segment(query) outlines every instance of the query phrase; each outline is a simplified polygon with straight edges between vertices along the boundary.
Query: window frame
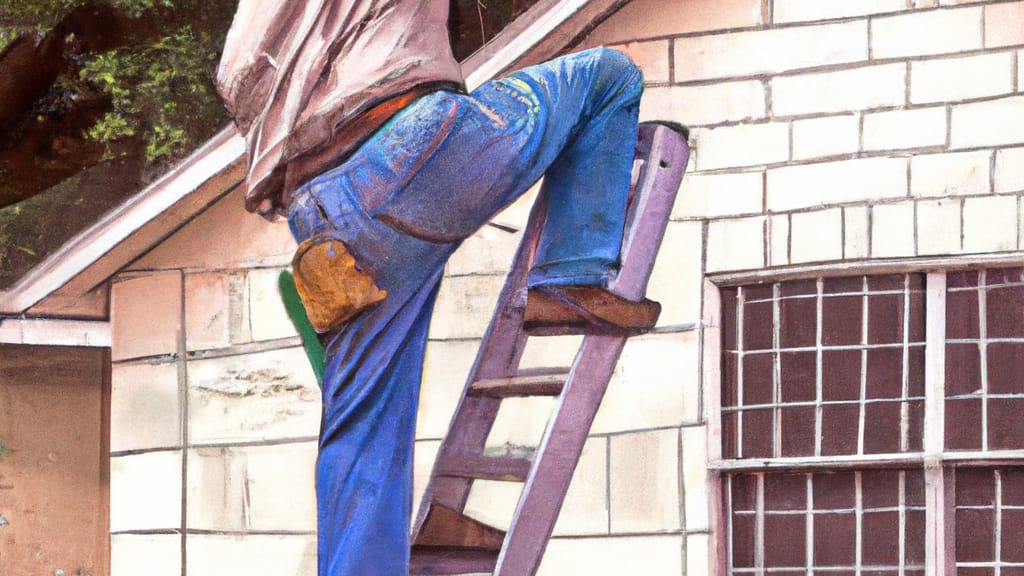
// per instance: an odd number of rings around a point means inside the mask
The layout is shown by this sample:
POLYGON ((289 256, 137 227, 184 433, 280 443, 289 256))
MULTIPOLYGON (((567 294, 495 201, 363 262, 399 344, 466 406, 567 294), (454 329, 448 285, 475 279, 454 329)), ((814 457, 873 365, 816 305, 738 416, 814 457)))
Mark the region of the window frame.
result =
POLYGON ((712 575, 725 576, 729 575, 729 511, 725 498, 730 474, 746 472, 804 472, 880 468, 910 468, 923 470, 925 482, 926 525, 925 546, 925 575, 932 576, 956 574, 956 508, 955 489, 956 469, 962 467, 998 467, 1024 464, 1024 450, 945 451, 945 374, 947 273, 956 271, 1024 266, 1024 255, 1012 254, 979 259, 927 258, 807 266, 705 275, 703 288, 702 335, 702 382, 705 423, 707 428, 707 476, 710 536, 709 541, 709 564, 712 575), (722 300, 719 289, 762 283, 823 278, 913 273, 925 274, 925 307, 924 426, 921 451, 907 454, 782 457, 752 460, 723 458, 722 401, 722 300))

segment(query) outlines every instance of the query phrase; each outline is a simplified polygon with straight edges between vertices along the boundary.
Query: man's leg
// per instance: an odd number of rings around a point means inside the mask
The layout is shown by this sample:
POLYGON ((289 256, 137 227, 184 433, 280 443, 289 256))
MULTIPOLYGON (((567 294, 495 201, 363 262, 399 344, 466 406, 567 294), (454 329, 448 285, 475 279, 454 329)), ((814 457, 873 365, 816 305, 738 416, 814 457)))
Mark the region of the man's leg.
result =
MULTIPOLYGON (((290 219, 297 241, 329 230, 343 240, 359 264, 371 272, 388 296, 383 302, 362 312, 330 336, 323 394, 325 406, 317 471, 320 576, 403 576, 407 570, 415 418, 428 324, 444 264, 458 243, 522 193, 568 150, 573 159, 558 166, 557 172, 581 171, 577 179, 563 173, 546 191, 560 196, 561 210, 595 214, 564 225, 595 226, 594 242, 572 242, 569 250, 555 236, 579 233, 548 222, 545 250, 572 264, 561 267, 581 279, 602 281, 617 260, 634 146, 639 75, 624 55, 602 50, 567 57, 487 84, 470 96, 441 92, 428 95, 398 114, 342 165, 300 189, 293 200, 290 219), (599 142, 602 122, 615 138, 624 142, 599 142), (626 115, 612 112, 620 107, 632 111, 626 115), (589 161, 586 147, 599 156, 589 161)), ((546 278, 556 278, 550 262, 543 261, 546 278)))
POLYGON ((413 448, 418 397, 429 321, 444 265, 455 245, 429 243, 397 232, 381 222, 369 218, 350 197, 346 175, 328 174, 298 193, 292 203, 290 222, 298 240, 328 230, 343 238, 361 262, 372 262, 374 278, 389 294, 383 302, 364 311, 329 336, 323 387, 324 408, 316 473, 319 574, 323 576, 407 576, 409 551, 408 532, 411 513, 413 448))
MULTIPOLYGON (((639 70, 623 52, 595 48, 518 71, 503 79, 487 82, 468 96, 450 95, 451 106, 424 108, 428 111, 447 110, 451 118, 441 123, 431 149, 398 188, 364 197, 367 212, 421 238, 436 241, 456 241, 466 237, 544 176, 544 194, 549 202, 548 218, 530 279, 531 286, 555 284, 603 284, 617 268, 638 129, 638 106, 643 84, 639 70)), ((405 130, 398 129, 381 138, 380 154, 406 155, 405 130)), ((431 120, 414 111, 401 119, 412 127, 431 120)), ((395 160, 380 158, 370 173, 390 169, 395 160)))

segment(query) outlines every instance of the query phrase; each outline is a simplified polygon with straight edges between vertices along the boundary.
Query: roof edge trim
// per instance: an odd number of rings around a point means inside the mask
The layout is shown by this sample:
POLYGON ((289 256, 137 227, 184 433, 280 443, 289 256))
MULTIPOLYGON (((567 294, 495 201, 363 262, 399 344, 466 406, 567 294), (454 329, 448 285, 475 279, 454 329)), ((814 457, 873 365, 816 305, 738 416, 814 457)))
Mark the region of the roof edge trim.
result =
MULTIPOLYGON (((217 134, 178 166, 68 242, 7 289, 0 291, 0 314, 20 315, 66 284, 124 240, 142 228, 166 210, 244 157, 246 145, 233 126, 217 134)), ((520 18, 526 18, 522 24, 513 23, 482 49, 464 62, 463 70, 468 87, 473 88, 503 72, 528 55, 551 34, 580 14, 591 4, 609 4, 611 0, 543 0, 520 18)))
POLYGON ((227 128, 216 135, 188 158, 151 185, 112 211, 64 245, 6 290, 0 292, 0 314, 20 314, 58 289, 118 244, 210 179, 214 177, 244 155, 244 142, 234 128, 227 128))
POLYGON ((0 319, 0 344, 16 344, 87 347, 110 347, 112 342, 110 322, 52 319, 9 319, 0 319))

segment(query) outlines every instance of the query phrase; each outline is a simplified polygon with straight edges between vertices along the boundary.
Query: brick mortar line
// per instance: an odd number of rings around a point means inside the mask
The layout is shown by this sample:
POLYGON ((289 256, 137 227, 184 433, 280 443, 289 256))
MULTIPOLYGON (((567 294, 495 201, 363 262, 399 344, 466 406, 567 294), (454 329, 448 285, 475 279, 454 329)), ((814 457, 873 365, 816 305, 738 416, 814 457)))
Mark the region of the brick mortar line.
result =
POLYGON ((158 454, 172 452, 178 452, 184 450, 182 446, 158 446, 143 448, 111 451, 110 455, 110 459, 152 454, 158 454))
POLYGON ((904 78, 904 87, 905 91, 904 96, 904 107, 909 108, 914 105, 911 95, 912 81, 912 61, 908 60, 907 59, 904 78))
POLYGON ((980 14, 980 37, 982 45, 984 46, 986 45, 987 35, 986 25, 987 21, 987 6, 990 4, 986 4, 979 6, 981 7, 980 14))
POLYGON ((861 208, 867 208, 875 206, 897 204, 908 202, 920 203, 947 200, 966 200, 1007 197, 1020 197, 1024 194, 1024 190, 1014 192, 994 194, 990 193, 962 195, 912 196, 906 196, 854 201, 799 208, 781 211, 772 211, 761 213, 747 213, 712 217, 702 216, 688 217, 684 219, 673 220, 673 222, 685 223, 704 222, 714 223, 763 217, 780 216, 818 212, 836 209, 861 208))
MULTIPOLYGON (((912 216, 913 252, 916 256, 920 254, 919 243, 920 232, 919 225, 919 212, 920 202, 914 201, 911 207, 912 211, 912 216)), ((908 163, 908 190, 909 188, 909 176, 910 172, 908 163)))
POLYGON ((1020 56, 1020 52, 1017 50, 1013 50, 1011 58, 1011 78, 1014 90, 1014 91, 1019 93, 1021 89, 1019 74, 1020 56))
MULTIPOLYGON (((680 529, 684 530, 687 525, 686 506, 686 498, 685 475, 683 472, 685 454, 684 453, 684 431, 681 427, 676 435, 677 445, 677 458, 676 462, 677 480, 678 502, 678 516, 680 529)), ((683 554, 685 563, 685 545, 684 547, 683 554)), ((700 378, 699 370, 698 372, 698 378, 700 378)))
POLYGON ((988 193, 992 194, 996 194, 996 177, 997 167, 998 149, 993 149, 990 154, 989 163, 988 193))
POLYGON ((1017 196, 1016 203, 1016 214, 1014 219, 1015 223, 1015 239, 1014 245, 1018 251, 1021 249, 1020 241, 1021 233, 1021 214, 1020 209, 1022 201, 1021 196, 1017 196))
POLYGON ((605 492, 604 496, 607 515, 606 529, 609 534, 612 532, 612 513, 611 498, 612 490, 611 486, 612 466, 612 458, 610 437, 600 439, 604 442, 605 454, 605 492))
POLYGON ((959 250, 963 251, 965 244, 965 215, 966 199, 962 197, 959 201, 959 237, 960 243, 959 250))
POLYGON ((228 347, 204 350, 198 350, 187 352, 185 356, 181 356, 177 353, 165 354, 124 359, 113 361, 112 366, 132 366, 147 365, 154 366, 174 364, 180 361, 199 361, 211 359, 231 357, 281 350, 285 350, 302 347, 301 337, 292 337, 233 345, 228 347))
POLYGON ((318 533, 314 530, 251 530, 247 531, 239 530, 220 530, 198 529, 189 529, 184 531, 176 530, 158 530, 130 530, 111 532, 111 536, 126 535, 161 535, 194 536, 208 535, 223 536, 314 536, 318 533))
MULTIPOLYGON (((190 419, 189 404, 189 391, 188 368, 186 362, 178 362, 177 368, 179 404, 180 408, 180 438, 183 448, 188 446, 190 441, 189 428, 190 419)), ((185 276, 184 271, 179 271, 180 283, 180 315, 178 335, 178 355, 182 357, 187 356, 187 296, 185 276)), ((188 530, 188 489, 189 483, 188 450, 183 449, 181 455, 181 478, 180 487, 181 491, 180 526, 183 534, 188 530)), ((183 535, 181 539, 181 576, 188 576, 187 567, 187 549, 186 540, 183 535)))
POLYGON ((1020 0, 979 0, 973 3, 948 6, 920 7, 914 7, 888 12, 874 12, 856 15, 832 17, 815 20, 806 20, 782 22, 776 22, 766 23, 735 27, 693 31, 679 34, 666 34, 650 36, 641 36, 609 42, 609 46, 633 43, 673 39, 686 39, 705 36, 717 36, 736 33, 781 30, 796 28, 812 28, 824 25, 839 24, 868 20, 874 18, 887 18, 917 14, 926 14, 932 12, 962 10, 966 8, 1003 4, 1011 4, 1020 0))
POLYGON ((185 446, 144 448, 115 451, 111 453, 110 458, 116 458, 190 450, 206 449, 264 447, 306 444, 312 442, 318 442, 318 436, 304 436, 259 440, 215 442, 203 442, 191 444, 185 446))
POLYGON ((226 275, 237 274, 245 274, 252 271, 261 271, 280 270, 290 268, 290 255, 286 263, 280 264, 261 263, 250 266, 222 266, 206 267, 192 266, 161 268, 144 268, 127 270, 118 274, 112 282, 116 283, 156 274, 163 274, 173 272, 182 272, 186 275, 190 276, 206 274, 222 274, 226 275))
POLYGON ((968 153, 985 151, 1024 148, 1024 139, 1018 142, 1003 144, 948 149, 941 145, 868 151, 801 160, 744 166, 726 167, 694 171, 690 174, 713 176, 774 170, 782 168, 810 166, 857 160, 861 160, 887 158, 910 161, 915 156, 968 153))
POLYGON ((808 120, 827 119, 860 114, 862 123, 865 115, 904 111, 914 111, 945 107, 951 108, 1021 97, 1019 92, 1010 91, 1003 93, 969 98, 953 101, 939 101, 892 105, 885 105, 862 108, 857 108, 835 111, 812 112, 797 114, 775 114, 773 110, 770 115, 759 117, 751 117, 705 124, 690 124, 689 127, 694 130, 711 130, 736 127, 797 122, 808 120))
POLYGON ((149 530, 143 529, 136 529, 132 530, 127 530, 111 531, 110 536, 127 535, 141 535, 139 536, 154 535, 182 536, 182 532, 178 529, 153 529, 149 530))
POLYGON ((667 42, 667 49, 668 51, 666 60, 668 65, 668 75, 669 87, 675 83, 675 38, 670 38, 667 42))
POLYGON ((594 534, 572 534, 552 536, 551 540, 586 540, 616 538, 657 537, 662 536, 673 536, 710 535, 710 529, 697 529, 693 530, 681 529, 665 529, 665 530, 622 532, 594 534))
POLYGON ((282 350, 287 350, 304 347, 300 336, 294 336, 285 338, 240 344, 227 347, 205 350, 195 350, 186 353, 184 360, 189 362, 240 356, 282 350))
POLYGON ((980 266, 997 267, 1018 267, 1024 264, 1024 252, 1013 250, 994 252, 975 252, 951 254, 889 257, 874 257, 850 259, 842 261, 822 261, 756 269, 721 270, 709 273, 708 279, 719 287, 731 287, 767 281, 779 281, 830 277, 918 272, 924 269, 965 270, 980 266))
MULTIPOLYGON (((664 432, 676 430, 695 428, 705 428, 707 422, 684 420, 677 424, 617 431, 591 433, 587 435, 588 440, 599 439, 604 439, 609 440, 613 438, 638 434, 643 434, 657 432, 664 432)), ((440 442, 444 440, 444 437, 424 437, 420 438, 416 438, 415 442, 440 442)))
POLYGON ((851 71, 866 68, 889 66, 902 63, 913 63, 964 58, 1009 52, 1024 48, 1024 43, 1005 46, 972 49, 954 52, 949 52, 934 54, 899 56, 876 59, 861 59, 844 62, 794 68, 770 72, 759 72, 748 74, 736 74, 680 81, 673 84, 673 86, 684 87, 750 80, 785 78, 807 75, 851 71))
POLYGON ((761 232, 762 236, 761 247, 762 266, 770 265, 771 259, 771 247, 770 245, 773 231, 771 225, 770 227, 771 218, 765 217, 761 223, 761 232))

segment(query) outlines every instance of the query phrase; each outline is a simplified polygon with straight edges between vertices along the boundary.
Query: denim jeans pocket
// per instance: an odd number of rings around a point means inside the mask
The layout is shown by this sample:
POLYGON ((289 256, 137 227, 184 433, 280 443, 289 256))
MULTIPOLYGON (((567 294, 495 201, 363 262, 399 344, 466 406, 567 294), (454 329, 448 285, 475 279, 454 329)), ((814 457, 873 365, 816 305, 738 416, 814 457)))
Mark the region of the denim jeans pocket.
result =
POLYGON ((535 117, 530 115, 530 102, 512 91, 489 90, 486 99, 461 95, 447 95, 400 117, 388 133, 372 140, 364 148, 356 181, 367 184, 360 193, 361 203, 370 215, 401 232, 429 242, 450 243, 461 241, 472 234, 492 216, 516 197, 521 190, 515 190, 525 162, 523 152, 534 131, 535 117), (385 181, 387 186, 374 186, 385 181))

